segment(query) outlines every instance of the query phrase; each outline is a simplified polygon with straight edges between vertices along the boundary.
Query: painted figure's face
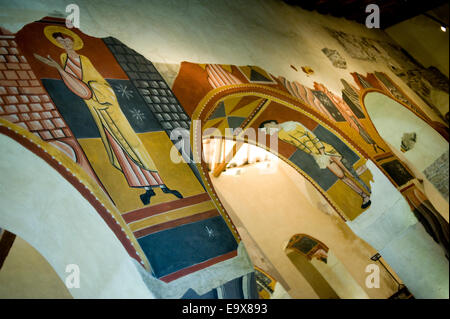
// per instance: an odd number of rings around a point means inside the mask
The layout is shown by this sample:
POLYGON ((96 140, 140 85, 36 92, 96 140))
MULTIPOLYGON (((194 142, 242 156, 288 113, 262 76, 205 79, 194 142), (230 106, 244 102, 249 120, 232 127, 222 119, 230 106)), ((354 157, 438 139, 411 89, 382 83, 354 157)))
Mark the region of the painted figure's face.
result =
POLYGON ((66 51, 73 49, 73 42, 71 38, 67 37, 65 38, 61 37, 57 37, 56 40, 63 46, 66 51))
POLYGON ((271 135, 279 131, 280 127, 279 126, 274 120, 273 122, 269 122, 264 124, 263 131, 267 134, 271 135))

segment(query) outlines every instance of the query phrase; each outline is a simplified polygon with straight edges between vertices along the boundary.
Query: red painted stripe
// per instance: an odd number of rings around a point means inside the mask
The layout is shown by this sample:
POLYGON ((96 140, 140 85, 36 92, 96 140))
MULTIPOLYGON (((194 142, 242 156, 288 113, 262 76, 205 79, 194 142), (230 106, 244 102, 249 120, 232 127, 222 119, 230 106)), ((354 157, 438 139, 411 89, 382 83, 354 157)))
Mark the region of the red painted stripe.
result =
POLYGON ((219 84, 219 86, 225 86, 226 84, 226 82, 225 84, 217 73, 212 64, 210 68, 210 69, 212 78, 216 80, 219 84))
POLYGON ((127 223, 133 222, 138 220, 165 212, 171 210, 181 208, 187 206, 193 205, 202 202, 210 200, 209 194, 205 193, 200 194, 196 195, 185 198, 159 204, 152 206, 146 207, 133 211, 122 214, 122 216, 127 223))
POLYGON ((219 215, 218 211, 215 209, 204 212, 198 213, 194 215, 181 218, 167 222, 155 225, 150 226, 144 229, 139 230, 134 232, 135 238, 140 238, 148 235, 154 233, 172 228, 191 223, 207 219, 219 215))
POLYGON ((81 58, 73 59, 68 55, 67 54, 68 61, 72 63, 76 66, 81 69, 81 63, 79 59, 81 58))
POLYGON ((148 185, 160 185, 163 183, 158 183, 151 173, 151 172, 148 171, 142 168, 140 168, 140 170, 144 177, 146 178, 148 185))
POLYGON ((81 79, 82 77, 82 71, 80 67, 75 65, 70 59, 66 65, 66 69, 68 68, 73 74, 77 76, 78 79, 81 79), (70 62, 72 63, 69 63, 70 62))
POLYGON ((160 185, 164 184, 158 172, 151 172, 151 174, 153 177, 159 184, 160 185))
POLYGON ((107 129, 104 130, 113 151, 116 156, 117 159, 124 175, 127 181, 130 186, 141 186, 141 183, 132 168, 124 153, 121 148, 111 135, 107 129))
POLYGON ((213 89, 217 88, 216 84, 214 82, 211 78, 211 77, 208 76, 208 81, 213 89))
POLYGON ((221 85, 215 77, 215 76, 212 72, 212 70, 210 66, 208 65, 207 67, 208 79, 213 88, 217 88, 221 86, 221 85))
POLYGON ((212 265, 220 262, 234 257, 237 256, 237 250, 233 251, 225 254, 208 260, 204 262, 185 268, 160 278, 159 279, 167 283, 189 274, 200 270, 208 267, 212 265))
POLYGON ((228 72, 224 70, 221 66, 217 65, 215 65, 215 67, 219 75, 221 76, 225 83, 230 84, 235 84, 232 78, 228 76, 228 72))
POLYGON ((411 184, 401 189, 400 190, 401 193, 409 189, 410 188, 415 186, 415 184, 411 184))
MULTIPOLYGON (((148 183, 146 179, 139 166, 135 164, 133 160, 127 156, 126 152, 120 147, 120 149, 123 153, 131 168, 134 174, 137 178, 138 179, 140 184, 136 186, 148 186, 148 183)), ((135 186, 136 185, 129 185, 131 186, 135 186)))
POLYGON ((217 74, 225 85, 229 85, 233 83, 232 82, 227 76, 226 78, 225 72, 220 66, 216 64, 217 65, 213 65, 213 69, 215 70, 217 74))

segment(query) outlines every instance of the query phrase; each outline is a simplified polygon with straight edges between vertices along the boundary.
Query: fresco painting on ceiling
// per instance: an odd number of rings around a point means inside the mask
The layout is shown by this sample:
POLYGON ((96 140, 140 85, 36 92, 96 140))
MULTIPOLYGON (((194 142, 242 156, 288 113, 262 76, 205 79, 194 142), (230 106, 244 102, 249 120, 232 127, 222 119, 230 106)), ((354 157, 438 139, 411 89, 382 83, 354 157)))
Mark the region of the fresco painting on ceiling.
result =
POLYGON ((410 132, 412 133, 404 133, 401 140, 401 144, 400 148, 402 152, 406 152, 412 149, 413 149, 414 146, 417 140, 417 134, 414 132, 410 132))
MULTIPOLYGON (((318 138, 315 134, 299 122, 289 121, 279 123, 275 120, 270 119, 261 123, 259 127, 268 134, 277 134, 279 139, 294 146, 302 152, 311 156, 313 161, 316 163, 319 170, 315 175, 313 172, 314 168, 304 165, 309 161, 299 154, 300 159, 292 160, 310 176, 316 175, 316 181, 320 183, 323 188, 328 179, 324 179, 325 174, 320 171, 326 169, 333 174, 353 191, 360 196, 362 201, 361 208, 364 209, 370 206, 370 188, 356 173, 353 168, 350 161, 341 154, 331 145, 318 138), (347 163, 348 169, 343 163, 347 163)), ((323 126, 317 126, 317 132, 324 131, 323 126)))
MULTIPOLYGON (((259 111, 267 101, 267 99, 250 96, 246 96, 244 97, 231 98, 219 102, 218 106, 213 112, 203 127, 203 129, 216 128, 222 135, 226 135, 226 128, 237 129, 239 128, 244 129, 251 114, 259 111)), ((234 135, 239 131, 235 131, 234 135)))
POLYGON ((326 245, 316 239, 304 234, 298 234, 293 236, 292 236, 286 248, 289 249, 293 249, 306 256, 309 260, 316 259, 325 263, 327 263, 327 257, 329 249, 326 245))
POLYGON ((379 54, 379 50, 368 41, 368 39, 349 34, 339 31, 328 28, 326 28, 330 35, 337 40, 349 55, 353 58, 361 60, 374 61, 376 60, 376 55, 379 54))
POLYGON ((308 66, 302 66, 301 68, 304 73, 308 76, 310 76, 314 74, 314 70, 310 67, 308 66))
MULTIPOLYGON (((35 103, 35 94, 41 94, 40 103, 21 106, 23 113, 19 118, 29 118, 30 124, 21 125, 31 130, 35 129, 37 135, 50 142, 66 142, 65 154, 73 154, 78 163, 91 174, 120 211, 124 221, 142 249, 150 264, 151 274, 155 279, 170 283, 189 274, 203 273, 211 279, 206 285, 213 285, 223 275, 207 268, 228 259, 227 278, 234 279, 210 290, 207 294, 231 298, 256 296, 256 288, 253 267, 243 266, 249 264, 246 254, 238 253, 242 248, 236 230, 231 228, 229 217, 225 222, 223 208, 219 210, 202 185, 195 167, 189 163, 173 163, 170 159, 170 151, 178 139, 171 140, 174 131, 188 132, 190 119, 152 63, 114 38, 99 39, 87 36, 75 28, 70 30, 65 27, 65 19, 45 18, 40 21, 27 25, 17 34, 16 41, 30 70, 28 76, 33 76, 36 83, 32 89, 21 89, 16 99, 27 99, 35 103), (40 123, 31 121, 38 115, 43 118, 40 123), (47 112, 51 122, 45 122, 47 112), (62 123, 57 128, 55 119, 62 123), (57 139, 60 130, 64 135, 57 139), (72 138, 69 145, 66 135, 72 138)), ((187 286, 186 297, 202 297, 194 293, 189 293, 187 286)), ((193 282, 190 287, 198 291, 197 283, 193 282)), ((171 294, 170 290, 156 294, 171 294)))
POLYGON ((365 38, 326 28, 330 35, 338 41, 349 55, 353 58, 362 60, 384 62, 391 70, 397 76, 415 92, 430 108, 436 115, 448 124, 444 116, 437 107, 433 96, 435 91, 444 93, 448 96, 449 90, 449 79, 434 67, 426 68, 417 61, 399 46, 383 41, 376 40, 365 38))
POLYGON ((276 84, 276 82, 273 78, 271 74, 270 74, 264 70, 256 66, 239 66, 238 68, 245 77, 247 81, 248 82, 252 83, 267 84, 276 84))
POLYGON ((448 150, 444 153, 429 166, 423 172, 429 181, 435 186, 448 202, 449 200, 449 185, 448 181, 449 171, 449 152, 448 150))
MULTIPOLYGON (((334 122, 345 122, 360 135, 363 140, 368 144, 372 146, 376 154, 378 151, 385 152, 384 148, 380 146, 373 140, 364 127, 364 124, 359 120, 366 118, 360 107, 355 105, 354 101, 351 103, 352 107, 343 100, 330 91, 322 84, 314 82, 315 90, 311 90, 296 81, 291 82, 282 77, 278 77, 288 91, 294 96, 300 99, 305 103, 316 106, 317 110, 334 122), (315 97, 315 98, 311 96, 312 93, 315 97)), ((350 87, 346 87, 347 91, 353 89, 350 87)))
POLYGON ((408 170, 399 160, 395 159, 394 160, 388 159, 388 161, 382 162, 384 161, 379 161, 380 164, 383 168, 388 174, 395 183, 397 186, 401 186, 406 184, 406 183, 414 178, 410 172, 408 170))
POLYGON ((358 90, 353 86, 343 79, 341 79, 341 83, 343 84, 344 88, 342 91, 342 97, 344 101, 351 109, 351 110, 358 119, 364 119, 365 117, 364 113, 360 104, 358 90))
POLYGON ((328 58, 331 61, 333 66, 341 69, 345 69, 347 68, 347 64, 345 60, 339 53, 337 50, 335 50, 327 48, 323 48, 322 51, 328 58))

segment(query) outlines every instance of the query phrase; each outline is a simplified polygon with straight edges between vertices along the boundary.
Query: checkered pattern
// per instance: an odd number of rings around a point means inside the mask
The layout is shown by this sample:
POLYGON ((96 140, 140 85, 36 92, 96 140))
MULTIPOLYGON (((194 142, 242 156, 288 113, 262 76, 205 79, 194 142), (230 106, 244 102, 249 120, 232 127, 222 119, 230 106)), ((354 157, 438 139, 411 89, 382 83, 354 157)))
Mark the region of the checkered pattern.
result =
POLYGON ((169 136, 172 130, 176 128, 183 128, 189 130, 190 126, 190 118, 184 111, 166 83, 152 63, 136 52, 126 46, 116 39, 110 37, 103 39, 109 48, 122 68, 127 74, 130 79, 138 90, 155 117, 166 131, 169 136))
POLYGON ((26 59, 20 52, 15 41, 13 35, 0 35, 0 117, 1 117, 30 131, 44 140, 53 140, 72 136, 71 132, 57 110, 43 87, 36 77, 26 59))

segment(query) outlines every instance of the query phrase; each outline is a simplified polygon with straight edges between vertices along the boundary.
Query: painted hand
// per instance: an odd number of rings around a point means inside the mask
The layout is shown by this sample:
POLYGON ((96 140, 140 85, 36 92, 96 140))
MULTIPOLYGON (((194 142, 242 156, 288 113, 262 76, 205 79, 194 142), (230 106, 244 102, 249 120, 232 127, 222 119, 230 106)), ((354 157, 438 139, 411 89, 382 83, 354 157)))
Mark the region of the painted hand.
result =
POLYGON ((51 55, 47 55, 47 58, 45 58, 39 55, 34 53, 34 57, 40 61, 48 65, 57 69, 61 69, 60 65, 49 56, 51 55))

